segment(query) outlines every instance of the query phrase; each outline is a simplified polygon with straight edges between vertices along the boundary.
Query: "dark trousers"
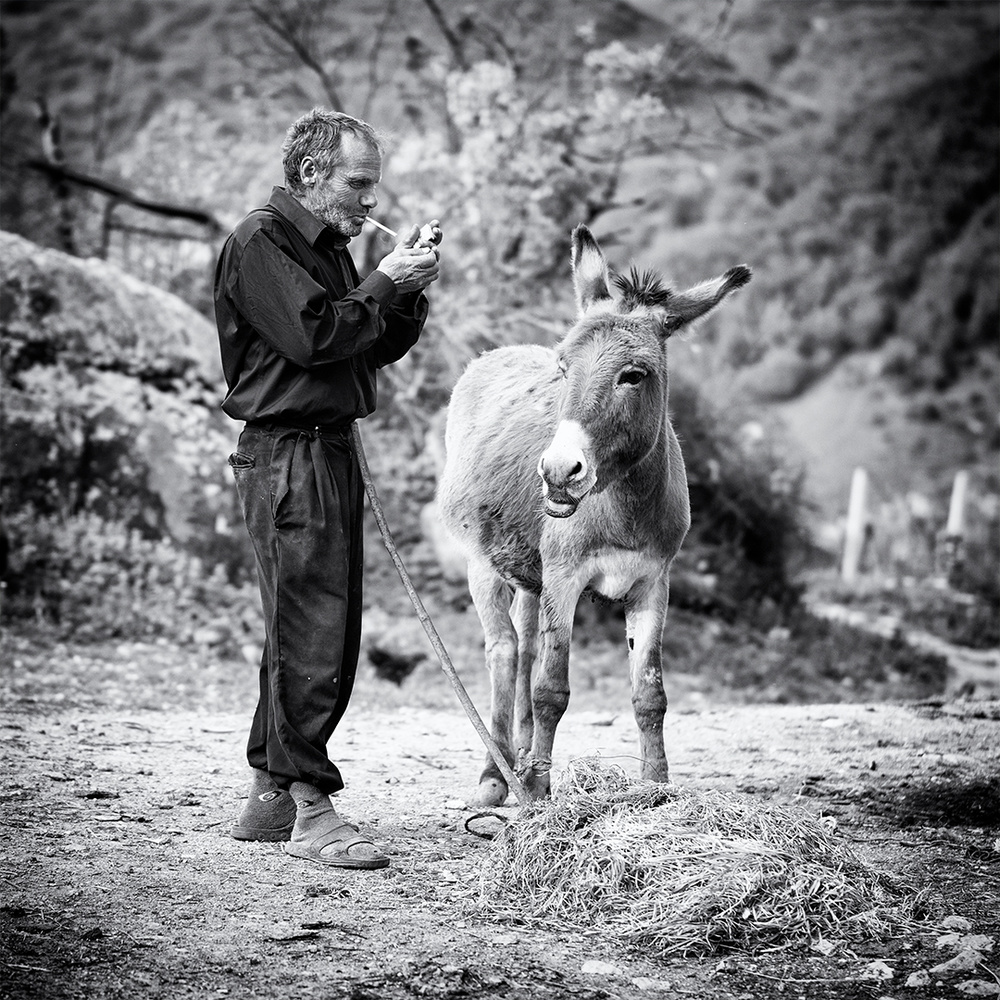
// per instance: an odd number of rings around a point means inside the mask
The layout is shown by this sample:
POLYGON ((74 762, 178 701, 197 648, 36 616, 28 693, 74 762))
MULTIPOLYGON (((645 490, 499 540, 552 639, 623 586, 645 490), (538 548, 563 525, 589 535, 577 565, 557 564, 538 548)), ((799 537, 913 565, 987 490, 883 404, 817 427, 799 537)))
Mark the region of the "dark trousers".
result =
POLYGON ((249 735, 247 754, 250 766, 268 771, 281 789, 298 780, 312 784, 328 795, 343 788, 342 776, 327 754, 327 743, 347 708, 355 677, 361 638, 363 568, 363 485, 349 430, 333 434, 287 428, 248 426, 241 433, 236 451, 230 458, 244 516, 254 549, 265 623, 265 642, 259 675, 259 699, 249 735))

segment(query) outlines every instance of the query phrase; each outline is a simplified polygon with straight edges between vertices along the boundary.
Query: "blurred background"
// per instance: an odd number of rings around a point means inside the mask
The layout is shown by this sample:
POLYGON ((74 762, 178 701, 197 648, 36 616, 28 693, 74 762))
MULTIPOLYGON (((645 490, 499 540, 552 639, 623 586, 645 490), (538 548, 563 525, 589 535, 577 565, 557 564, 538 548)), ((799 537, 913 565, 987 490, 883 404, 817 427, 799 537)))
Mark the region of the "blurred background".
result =
MULTIPOLYGON (((615 268, 648 267, 685 286, 747 262, 755 280, 693 334, 671 344, 671 409, 689 467, 694 524, 675 569, 665 658, 681 699, 803 700, 933 696, 995 689, 1000 541, 998 385, 998 124, 998 5, 990 2, 721 0, 3 0, 2 23, 0 246, 2 257, 3 690, 16 697, 88 698, 81 664, 164 705, 252 683, 262 633, 251 556, 227 466, 239 428, 221 413, 222 382, 211 305, 214 261, 230 228, 281 182, 280 145, 289 122, 317 104, 365 118, 389 135, 377 219, 396 229, 437 216, 444 222, 443 269, 424 336, 408 357, 382 374, 379 411, 363 424, 369 463, 405 562, 464 670, 476 676, 481 644, 459 561, 440 532, 433 503, 448 393, 466 362, 485 348, 516 342, 556 343, 574 319, 568 233, 581 221, 591 226, 615 268)), ((437 669, 373 525, 369 526, 365 669, 412 700, 437 669)), ((627 691, 620 612, 583 602, 576 630, 584 691, 627 691)), ((385 236, 365 233, 351 247, 363 274, 390 248, 385 236)))

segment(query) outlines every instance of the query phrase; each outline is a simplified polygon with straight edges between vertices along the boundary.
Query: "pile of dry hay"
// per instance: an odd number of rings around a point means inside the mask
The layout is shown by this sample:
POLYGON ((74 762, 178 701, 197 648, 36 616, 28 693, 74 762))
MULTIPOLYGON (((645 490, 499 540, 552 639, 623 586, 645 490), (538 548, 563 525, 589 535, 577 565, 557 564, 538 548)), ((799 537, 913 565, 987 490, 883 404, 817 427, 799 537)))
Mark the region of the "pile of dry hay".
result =
POLYGON ((807 813, 722 792, 685 790, 668 785, 638 781, 594 757, 575 761, 561 778, 554 797, 526 807, 493 842, 482 873, 480 907, 486 916, 561 928, 571 925, 600 929, 663 956, 707 954, 723 950, 790 946, 830 938, 877 938, 912 927, 915 900, 855 857, 822 820, 807 813))

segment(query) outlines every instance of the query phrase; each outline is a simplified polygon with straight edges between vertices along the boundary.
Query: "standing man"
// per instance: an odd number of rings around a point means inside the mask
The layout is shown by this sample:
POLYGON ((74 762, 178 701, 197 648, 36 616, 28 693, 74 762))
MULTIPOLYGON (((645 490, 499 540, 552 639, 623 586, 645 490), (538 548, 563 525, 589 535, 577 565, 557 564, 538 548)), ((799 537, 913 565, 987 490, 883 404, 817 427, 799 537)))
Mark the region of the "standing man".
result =
POLYGON ((421 231, 416 225, 363 281, 346 247, 377 203, 376 186, 381 178, 382 144, 369 124, 344 114, 316 108, 293 123, 282 146, 285 188, 275 187, 266 206, 250 213, 229 236, 217 264, 214 293, 223 367, 228 389, 222 408, 231 417, 245 422, 231 465, 255 554, 265 622, 265 641, 259 676, 259 698, 246 749, 251 771, 249 799, 231 833, 239 840, 286 841, 285 852, 320 863, 345 868, 384 868, 390 861, 366 837, 337 814, 328 796, 345 787, 339 770, 327 755, 327 743, 347 708, 356 672, 361 636, 363 552, 363 486, 351 436, 352 423, 376 409, 376 369, 400 359, 417 341, 429 309, 423 290, 438 277, 441 232, 436 219, 421 231))

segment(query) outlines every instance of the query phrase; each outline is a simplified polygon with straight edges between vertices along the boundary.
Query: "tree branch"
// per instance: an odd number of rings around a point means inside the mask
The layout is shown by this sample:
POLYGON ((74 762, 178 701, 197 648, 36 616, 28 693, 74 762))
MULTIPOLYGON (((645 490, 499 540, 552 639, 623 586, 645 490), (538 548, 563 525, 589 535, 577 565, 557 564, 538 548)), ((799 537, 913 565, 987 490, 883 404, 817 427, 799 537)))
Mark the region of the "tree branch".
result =
POLYGON ((249 8, 253 15, 282 42, 290 49, 292 54, 306 67, 318 76, 327 99, 333 109, 341 111, 345 108, 332 78, 326 71, 319 57, 308 45, 297 28, 301 28, 301 22, 293 22, 280 7, 272 10, 260 4, 250 3, 249 8))
POLYGON ((38 159, 28 159, 25 164, 30 168, 43 173, 56 180, 62 180, 95 190, 147 212, 168 217, 185 219, 205 226, 214 232, 222 232, 223 227, 211 214, 202 210, 142 198, 131 191, 116 184, 38 159))
POLYGON ((467 71, 469 67, 461 41, 447 22, 437 0, 424 0, 424 2, 441 31, 451 50, 454 59, 461 70, 467 71))

